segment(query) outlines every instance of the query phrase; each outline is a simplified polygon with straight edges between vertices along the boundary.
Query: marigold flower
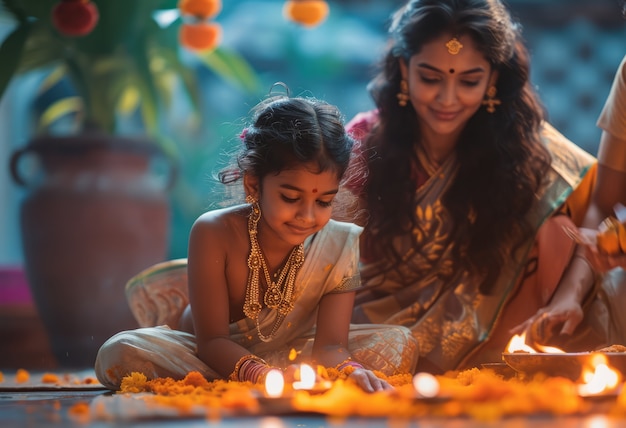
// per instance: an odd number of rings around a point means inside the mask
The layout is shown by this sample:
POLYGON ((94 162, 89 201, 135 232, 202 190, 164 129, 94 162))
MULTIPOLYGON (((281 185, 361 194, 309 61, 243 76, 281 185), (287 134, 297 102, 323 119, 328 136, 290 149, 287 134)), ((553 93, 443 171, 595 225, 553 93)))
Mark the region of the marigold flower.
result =
POLYGON ((182 14, 190 15, 205 19, 211 18, 219 14, 222 8, 222 4, 221 0, 179 0, 178 7, 182 14))
POLYGON ((18 369, 16 373, 15 380, 18 383, 23 383, 28 382, 30 378, 30 373, 26 370, 22 368, 18 369))
POLYGON ((222 29, 220 25, 216 23, 206 22, 194 23, 196 24, 185 23, 181 26, 179 34, 179 39, 182 46, 194 51, 209 51, 214 49, 220 44, 222 36, 222 29))
POLYGON ((90 33, 95 27, 99 18, 99 13, 96 5, 89 0, 63 0, 54 6, 52 13, 52 21, 56 29, 61 33, 67 36, 83 36, 90 33))
POLYGON ((329 13, 329 7, 326 1, 320 0, 289 0, 284 4, 283 13, 286 18, 307 27, 313 27, 322 23, 327 17, 329 13))
POLYGON ((57 375, 53 373, 45 373, 42 375, 41 382, 44 383, 59 383, 59 379, 57 375))

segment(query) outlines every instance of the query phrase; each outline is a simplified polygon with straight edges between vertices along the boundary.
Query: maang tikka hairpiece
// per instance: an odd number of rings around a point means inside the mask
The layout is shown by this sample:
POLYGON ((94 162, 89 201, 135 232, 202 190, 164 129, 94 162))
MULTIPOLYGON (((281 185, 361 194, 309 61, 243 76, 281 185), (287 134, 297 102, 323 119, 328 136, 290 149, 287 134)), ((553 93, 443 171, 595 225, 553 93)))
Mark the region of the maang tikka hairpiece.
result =
POLYGON ((452 55, 457 55, 463 47, 463 46, 456 37, 454 37, 446 43, 446 48, 447 46, 448 52, 452 55))

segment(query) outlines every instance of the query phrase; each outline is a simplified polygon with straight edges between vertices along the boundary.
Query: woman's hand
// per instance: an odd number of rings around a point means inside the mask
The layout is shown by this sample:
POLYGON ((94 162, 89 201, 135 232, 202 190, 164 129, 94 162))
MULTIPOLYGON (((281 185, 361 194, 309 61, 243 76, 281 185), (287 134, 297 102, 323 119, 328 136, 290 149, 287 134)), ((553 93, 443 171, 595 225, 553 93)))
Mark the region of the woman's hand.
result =
POLYGON ((362 389, 367 392, 375 392, 379 391, 392 390, 393 388, 388 382, 384 380, 379 378, 370 370, 362 368, 356 368, 348 377, 348 379, 352 380, 362 389))
POLYGON ((511 334, 521 334, 526 332, 526 343, 531 346, 536 344, 545 345, 554 344, 556 339, 560 336, 571 336, 576 328, 583 319, 584 313, 580 304, 575 299, 564 297, 560 299, 556 299, 548 305, 541 309, 533 316, 521 324, 511 330, 511 334))

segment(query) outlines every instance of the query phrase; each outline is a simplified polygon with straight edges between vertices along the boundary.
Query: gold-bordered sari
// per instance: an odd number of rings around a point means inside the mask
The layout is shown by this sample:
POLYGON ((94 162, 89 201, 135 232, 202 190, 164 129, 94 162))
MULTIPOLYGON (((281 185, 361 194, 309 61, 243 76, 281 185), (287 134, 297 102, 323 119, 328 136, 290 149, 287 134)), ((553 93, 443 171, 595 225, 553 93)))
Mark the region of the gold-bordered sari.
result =
MULTIPOLYGON (((537 232, 537 239, 530 239, 511 254, 501 271, 490 296, 479 293, 479 281, 473 280, 468 272, 455 267, 452 256, 453 242, 449 239, 451 224, 440 200, 453 179, 457 160, 452 156, 416 192, 415 213, 419 226, 412 234, 398 238, 394 244, 399 253, 404 255, 404 262, 400 267, 389 270, 387 260, 362 263, 361 270, 365 288, 357 297, 354 316, 356 322, 397 324, 410 328, 418 342, 420 356, 418 369, 443 371, 477 365, 481 362, 500 361, 502 352, 511 335, 509 329, 526 320, 548 302, 573 253, 574 243, 563 234, 562 227, 582 219, 594 177, 595 158, 578 147, 546 123, 542 131, 542 139, 553 158, 546 185, 537 196, 536 208, 527 215, 529 222, 537 232), (413 251, 416 239, 421 252, 413 251), (555 216, 560 212, 568 212, 570 216, 555 216), (576 203, 567 205, 568 197, 576 203), (537 263, 541 254, 543 262, 537 263)), ((358 115, 347 127, 357 139, 364 139, 376 118, 375 113, 358 115)))

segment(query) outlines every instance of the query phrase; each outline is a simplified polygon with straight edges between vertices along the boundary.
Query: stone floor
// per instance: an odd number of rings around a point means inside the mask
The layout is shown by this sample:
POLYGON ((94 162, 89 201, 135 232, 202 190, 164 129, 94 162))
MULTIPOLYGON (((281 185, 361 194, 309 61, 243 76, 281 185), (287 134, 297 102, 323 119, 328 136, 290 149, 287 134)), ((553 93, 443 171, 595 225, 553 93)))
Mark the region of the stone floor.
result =
POLYGON ((251 418, 247 417, 225 418, 219 420, 189 419, 169 419, 122 422, 91 421, 70 415, 68 409, 75 404, 81 402, 88 402, 104 392, 100 391, 60 392, 0 392, 0 427, 74 427, 90 428, 113 427, 224 427, 285 428, 300 428, 304 427, 317 428, 326 426, 352 428, 394 427, 451 428, 499 427, 506 428, 545 428, 557 426, 561 428, 612 428, 623 427, 626 421, 611 419, 604 415, 598 415, 582 417, 561 417, 541 416, 509 418, 489 423, 475 421, 463 418, 428 418, 408 420, 393 420, 373 418, 351 418, 343 420, 331 420, 319 415, 292 415, 270 416, 251 418))

